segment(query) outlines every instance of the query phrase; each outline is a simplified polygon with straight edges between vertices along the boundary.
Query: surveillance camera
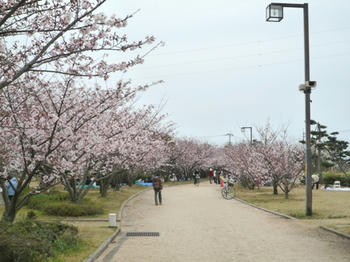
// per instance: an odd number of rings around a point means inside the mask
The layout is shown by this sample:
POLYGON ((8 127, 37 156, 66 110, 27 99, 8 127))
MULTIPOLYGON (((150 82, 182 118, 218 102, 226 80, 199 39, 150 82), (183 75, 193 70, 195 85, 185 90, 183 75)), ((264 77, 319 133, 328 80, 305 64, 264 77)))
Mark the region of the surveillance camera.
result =
POLYGON ((317 82, 315 81, 306 81, 306 83, 305 84, 310 87, 313 88, 315 88, 317 86, 317 82))
POLYGON ((310 91, 311 88, 315 88, 317 84, 317 82, 315 81, 306 81, 305 84, 303 84, 299 85, 299 91, 304 91, 302 92, 309 91, 310 91))

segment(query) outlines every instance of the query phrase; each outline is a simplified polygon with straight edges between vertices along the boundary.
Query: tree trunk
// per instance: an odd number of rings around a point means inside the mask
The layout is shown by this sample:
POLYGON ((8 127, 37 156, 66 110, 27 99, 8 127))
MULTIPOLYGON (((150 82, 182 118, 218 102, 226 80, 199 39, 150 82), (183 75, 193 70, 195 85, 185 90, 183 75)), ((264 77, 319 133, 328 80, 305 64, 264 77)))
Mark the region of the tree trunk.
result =
POLYGON ((127 175, 127 184, 130 188, 133 184, 133 175, 129 173, 127 175))
POLYGON ((115 192, 116 191, 119 191, 121 187, 120 184, 116 184, 114 187, 115 192))
POLYGON ((273 193, 274 195, 278 195, 278 184, 277 183, 273 183, 273 193))
POLYGON ((76 203, 76 204, 80 202, 80 199, 78 195, 77 194, 74 194, 70 195, 70 197, 72 199, 70 199, 72 203, 76 203))
POLYGON ((104 179, 100 180, 100 191, 101 197, 105 198, 106 196, 107 198, 107 194, 109 185, 109 179, 104 179))
POLYGON ((77 191, 73 185, 73 187, 70 185, 66 185, 65 189, 68 191, 70 197, 70 201, 74 203, 78 203, 79 201, 79 195, 77 191))
POLYGON ((287 190, 285 190, 285 199, 289 199, 289 191, 287 190))
POLYGON ((2 215, 1 222, 8 223, 13 223, 14 220, 16 216, 16 203, 15 199, 12 199, 12 201, 8 202, 9 203, 5 205, 5 210, 3 214, 2 215))
POLYGON ((321 163, 322 165, 321 155, 321 151, 322 150, 318 149, 318 158, 317 165, 319 176, 319 183, 322 184, 323 184, 323 179, 322 168, 321 163))
POLYGON ((164 182, 169 182, 170 175, 164 175, 164 182))
POLYGON ((115 191, 119 191, 121 186, 120 187, 121 179, 119 178, 120 177, 116 175, 112 177, 111 182, 111 186, 115 191))

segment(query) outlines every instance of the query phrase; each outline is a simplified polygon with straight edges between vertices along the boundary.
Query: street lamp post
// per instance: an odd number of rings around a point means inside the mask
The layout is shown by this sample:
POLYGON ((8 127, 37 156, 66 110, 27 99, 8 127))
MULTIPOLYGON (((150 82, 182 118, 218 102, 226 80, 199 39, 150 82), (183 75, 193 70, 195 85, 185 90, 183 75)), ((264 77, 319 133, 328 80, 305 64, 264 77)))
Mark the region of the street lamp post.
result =
POLYGON ((223 136, 228 136, 229 138, 229 140, 228 145, 231 146, 231 137, 234 136, 232 133, 228 133, 223 136))
POLYGON ((299 85, 299 90, 304 92, 305 96, 305 119, 306 141, 306 170, 307 174, 306 179, 306 216, 312 216, 312 194, 311 161, 310 133, 310 100, 311 88, 316 86, 316 81, 310 81, 310 70, 309 47, 309 33, 308 10, 308 3, 301 4, 281 3, 271 3, 266 9, 266 21, 271 22, 280 22, 283 18, 283 7, 296 8, 303 8, 304 26, 304 49, 305 77, 305 84, 299 85))
POLYGON ((250 144, 252 144, 252 127, 241 127, 241 132, 244 132, 246 130, 244 129, 249 129, 250 131, 250 144))

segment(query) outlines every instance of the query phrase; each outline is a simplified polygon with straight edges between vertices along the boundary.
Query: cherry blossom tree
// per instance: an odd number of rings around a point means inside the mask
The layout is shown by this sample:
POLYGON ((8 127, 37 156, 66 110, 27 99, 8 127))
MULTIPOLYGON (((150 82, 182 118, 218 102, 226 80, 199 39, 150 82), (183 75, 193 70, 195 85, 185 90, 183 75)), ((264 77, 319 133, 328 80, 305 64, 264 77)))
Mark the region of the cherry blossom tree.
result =
POLYGON ((285 193, 285 197, 288 198, 288 193, 290 192, 301 175, 304 167, 304 151, 297 143, 293 143, 288 140, 287 128, 281 128, 278 130, 274 130, 268 122, 263 128, 257 128, 260 140, 259 146, 257 146, 257 153, 260 155, 264 165, 268 171, 268 174, 272 182, 274 194, 277 194, 277 186, 285 193))
POLYGON ((13 221, 16 213, 27 201, 32 195, 41 192, 62 181, 68 181, 69 174, 83 174, 86 170, 86 160, 91 158, 100 159, 106 156, 108 146, 105 141, 108 136, 113 137, 125 131, 127 128, 125 123, 119 126, 119 130, 111 128, 128 109, 120 110, 123 106, 133 99, 138 91, 145 90, 148 86, 129 87, 130 83, 119 83, 117 88, 104 89, 98 88, 86 88, 77 84, 71 77, 62 82, 53 83, 49 85, 36 85, 34 81, 27 89, 14 90, 9 87, 3 89, 0 98, 2 116, 0 120, 0 138, 3 145, 2 150, 4 154, 1 161, 4 172, 1 173, 2 181, 0 185, 4 190, 5 186, 4 180, 10 172, 17 172, 18 186, 14 197, 11 202, 4 193, 5 205, 5 211, 3 215, 3 220, 13 221), (41 183, 34 189, 24 196, 22 194, 35 176, 40 177, 41 183))
POLYGON ((263 127, 257 129, 258 134, 260 143, 256 148, 262 162, 267 169, 267 178, 271 181, 273 188, 273 194, 278 194, 278 186, 281 181, 281 172, 279 172, 280 165, 283 157, 280 153, 284 152, 278 150, 283 150, 283 145, 277 141, 282 133, 285 141, 286 130, 274 130, 269 122, 263 127))
MULTIPOLYGON (((98 9, 107 0, 50 0, 44 1, 34 0, 0 1, 0 141, 2 145, 0 160, 0 186, 4 189, 5 210, 2 220, 13 221, 17 212, 32 195, 43 191, 58 183, 70 174, 82 174, 89 169, 88 163, 105 160, 108 154, 105 142, 107 131, 112 120, 116 120, 117 114, 121 112, 126 103, 134 98, 136 92, 147 89, 148 85, 132 88, 129 81, 117 83, 113 88, 90 87, 89 80, 96 77, 106 81, 113 72, 124 72, 134 65, 143 63, 145 55, 161 44, 156 45, 142 55, 132 52, 155 42, 154 36, 147 36, 141 41, 129 41, 127 36, 117 31, 127 26, 128 21, 134 14, 119 18, 98 13, 98 9), (17 172, 18 186, 12 201, 7 198, 5 180, 10 172, 17 172), (129 50, 131 55, 125 56, 117 62, 108 62, 107 56, 112 53, 124 53, 129 50), (23 196, 24 189, 28 187, 34 177, 39 177, 40 181, 39 186, 23 196)), ((115 136, 126 130, 122 129, 109 135, 115 136)), ((103 166, 110 167, 109 162, 103 166)))
MULTIPOLYGON (((135 179, 138 173, 147 171, 159 168, 166 160, 166 155, 168 144, 167 138, 172 131, 172 123, 163 123, 165 116, 160 114, 160 112, 152 107, 147 108, 133 113, 133 116, 136 120, 125 133, 113 138, 113 144, 111 153, 109 155, 110 167, 104 175, 101 181, 103 185, 108 187, 111 173, 115 173, 119 170, 120 174, 127 170, 128 181, 130 186, 135 179)), ((101 191, 102 195, 106 194, 106 189, 101 191)), ((99 172, 104 169, 98 168, 99 172)), ((128 120, 133 119, 131 116, 128 120)))
POLYGON ((272 181, 274 192, 276 195, 278 186, 285 194, 285 197, 288 198, 289 194, 302 174, 304 163, 304 150, 297 144, 293 143, 288 140, 286 127, 275 131, 268 122, 263 128, 257 128, 260 140, 252 144, 242 143, 230 146, 225 148, 225 152, 227 159, 227 166, 231 171, 240 181, 244 185, 251 189, 255 187, 257 181, 272 181))
POLYGON ((195 169, 207 168, 206 164, 207 164, 212 156, 213 152, 213 148, 210 144, 201 142, 197 140, 188 138, 182 138, 174 141, 175 143, 170 154, 170 157, 173 161, 173 165, 180 169, 186 178, 190 178, 192 174, 195 169))
POLYGON ((45 1, 35 0, 14 0, 8 1, 0 0, 0 90, 9 85, 14 85, 18 88, 26 87, 27 83, 37 78, 45 78, 49 74, 76 76, 90 78, 96 76, 106 80, 112 72, 127 70, 132 65, 143 63, 143 56, 136 55, 133 59, 110 64, 106 59, 96 59, 96 57, 104 57, 113 52, 123 52, 138 49, 147 44, 153 43, 155 39, 151 36, 146 36, 144 40, 129 42, 126 35, 118 33, 118 29, 126 27, 129 20, 134 14, 119 18, 114 16, 108 17, 102 13, 97 12, 100 7, 108 1, 104 0, 49 0, 45 1))
POLYGON ((288 199, 289 197, 289 193, 295 186, 299 178, 303 175, 304 165, 305 156, 303 148, 299 145, 289 143, 285 141, 281 141, 279 146, 281 150, 279 153, 281 155, 280 159, 281 175, 279 186, 285 194, 285 198, 288 199))
POLYGON ((229 167, 232 173, 242 184, 250 189, 254 189, 257 180, 261 180, 265 178, 267 174, 267 171, 261 160, 261 156, 257 153, 256 149, 256 145, 245 143, 240 143, 226 148, 226 155, 229 162, 229 167))
POLYGON ((208 158, 205 164, 205 166, 209 168, 212 167, 222 169, 226 169, 228 165, 227 160, 225 153, 225 147, 213 146, 212 147, 212 154, 210 158, 208 158))

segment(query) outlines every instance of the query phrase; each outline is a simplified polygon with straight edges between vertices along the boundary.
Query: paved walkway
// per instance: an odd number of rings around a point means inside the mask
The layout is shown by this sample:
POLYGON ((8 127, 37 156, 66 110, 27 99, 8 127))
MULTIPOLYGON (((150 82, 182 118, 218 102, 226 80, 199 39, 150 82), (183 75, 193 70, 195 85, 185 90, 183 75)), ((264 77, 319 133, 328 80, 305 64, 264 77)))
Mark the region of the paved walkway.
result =
POLYGON ((278 262, 291 261, 325 262, 350 261, 350 241, 341 238, 317 228, 308 226, 299 221, 287 220, 243 204, 234 200, 226 200, 221 197, 219 187, 213 184, 203 183, 198 187, 188 185, 163 188, 164 206, 155 206, 153 202, 153 191, 146 192, 128 203, 124 211, 122 221, 122 234, 108 248, 99 259, 100 262, 116 261, 127 262, 172 262, 217 261, 221 262, 232 261, 242 262, 249 261, 274 261, 278 262), (159 232, 161 237, 126 237, 126 233, 131 231, 144 232, 159 232))

